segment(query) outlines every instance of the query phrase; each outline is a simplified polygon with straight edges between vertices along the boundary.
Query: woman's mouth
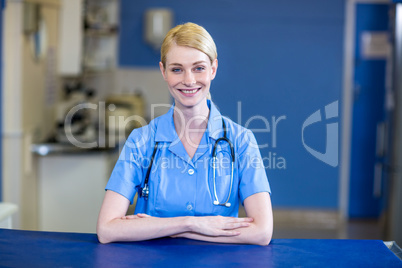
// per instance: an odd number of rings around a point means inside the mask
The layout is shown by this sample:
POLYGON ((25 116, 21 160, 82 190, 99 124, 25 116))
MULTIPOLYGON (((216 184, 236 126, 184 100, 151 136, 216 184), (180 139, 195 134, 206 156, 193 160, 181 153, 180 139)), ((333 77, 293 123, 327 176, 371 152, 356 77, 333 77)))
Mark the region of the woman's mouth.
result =
POLYGON ((192 89, 179 89, 182 93, 187 94, 194 94, 201 88, 196 88, 192 89))

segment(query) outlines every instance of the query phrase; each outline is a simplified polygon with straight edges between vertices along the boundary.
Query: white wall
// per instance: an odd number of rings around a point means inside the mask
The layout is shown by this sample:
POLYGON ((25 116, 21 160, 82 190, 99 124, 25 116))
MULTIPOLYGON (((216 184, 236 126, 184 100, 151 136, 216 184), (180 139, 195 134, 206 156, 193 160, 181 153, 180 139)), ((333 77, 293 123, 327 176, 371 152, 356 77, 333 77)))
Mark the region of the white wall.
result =
POLYGON ((58 0, 29 0, 29 2, 36 2, 41 4, 41 15, 46 23, 47 54, 37 59, 32 54, 32 45, 29 40, 29 36, 23 33, 23 0, 9 0, 4 11, 4 39, 3 53, 4 59, 3 94, 3 131, 2 135, 3 143, 3 201, 15 203, 19 206, 19 213, 14 217, 15 228, 36 229, 37 223, 37 192, 36 171, 32 159, 31 146, 33 142, 42 141, 52 129, 54 120, 54 109, 57 102, 57 96, 54 97, 54 101, 50 103, 48 94, 50 90, 55 93, 59 91, 58 79, 52 69, 52 65, 56 59, 53 52, 57 50, 58 0))
POLYGON ((172 103, 169 91, 160 71, 158 68, 151 68, 145 69, 141 68, 121 68, 116 71, 115 78, 115 84, 114 93, 119 94, 129 93, 133 94, 140 91, 143 95, 147 104, 146 116, 149 118, 153 116, 156 117, 165 113, 169 108, 161 109, 156 109, 153 114, 151 110, 151 105, 164 104, 170 104, 172 103))

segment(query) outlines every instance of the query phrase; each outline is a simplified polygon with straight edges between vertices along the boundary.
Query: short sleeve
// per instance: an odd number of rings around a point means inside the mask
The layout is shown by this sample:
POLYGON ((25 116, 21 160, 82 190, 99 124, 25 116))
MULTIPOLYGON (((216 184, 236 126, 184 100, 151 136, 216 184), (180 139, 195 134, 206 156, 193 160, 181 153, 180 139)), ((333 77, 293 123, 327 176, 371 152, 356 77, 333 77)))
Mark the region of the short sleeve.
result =
POLYGON ((147 148, 150 136, 147 127, 135 130, 131 133, 126 142, 112 172, 108 182, 105 188, 106 190, 110 190, 120 194, 128 199, 132 205, 138 186, 142 184, 144 168, 144 162, 146 162, 146 148, 147 148), (147 140, 143 138, 147 136, 147 140))
POLYGON ((239 173, 239 193, 242 204, 246 198, 254 194, 261 192, 266 192, 271 193, 270 187, 263 162, 259 148, 257 142, 253 133, 249 130, 245 130, 243 135, 239 135, 238 151, 239 153, 238 157, 239 159, 238 165, 239 173))

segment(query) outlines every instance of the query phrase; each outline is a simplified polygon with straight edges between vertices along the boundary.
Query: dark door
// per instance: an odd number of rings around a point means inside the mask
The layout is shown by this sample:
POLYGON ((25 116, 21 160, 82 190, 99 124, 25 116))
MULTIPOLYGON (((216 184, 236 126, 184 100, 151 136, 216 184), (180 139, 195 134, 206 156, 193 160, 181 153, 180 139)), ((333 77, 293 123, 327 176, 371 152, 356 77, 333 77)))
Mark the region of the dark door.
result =
POLYGON ((384 165, 386 158, 386 139, 388 126, 387 117, 390 102, 386 98, 386 76, 387 68, 386 45, 390 36, 389 13, 390 6, 386 4, 357 4, 356 9, 355 59, 354 94, 352 126, 352 135, 350 181, 349 212, 349 217, 366 217, 377 218, 381 213, 383 206, 385 192, 383 187, 386 179, 384 165))

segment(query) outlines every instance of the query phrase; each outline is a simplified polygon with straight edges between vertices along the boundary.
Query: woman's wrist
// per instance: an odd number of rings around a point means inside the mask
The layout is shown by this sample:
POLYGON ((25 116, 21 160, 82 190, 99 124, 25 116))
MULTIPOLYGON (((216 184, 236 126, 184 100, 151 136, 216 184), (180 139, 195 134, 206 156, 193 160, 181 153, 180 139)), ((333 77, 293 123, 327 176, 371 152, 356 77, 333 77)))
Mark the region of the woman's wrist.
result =
POLYGON ((192 232, 194 228, 194 217, 190 216, 186 216, 185 218, 184 216, 184 228, 185 232, 192 232))

